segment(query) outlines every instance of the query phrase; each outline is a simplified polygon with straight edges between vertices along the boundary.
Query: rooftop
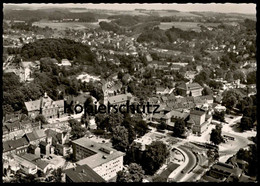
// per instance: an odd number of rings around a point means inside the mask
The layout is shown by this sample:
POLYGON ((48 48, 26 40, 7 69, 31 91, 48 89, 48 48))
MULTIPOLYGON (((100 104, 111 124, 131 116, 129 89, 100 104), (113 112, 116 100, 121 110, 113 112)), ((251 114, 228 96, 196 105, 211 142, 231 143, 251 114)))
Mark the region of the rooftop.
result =
POLYGON ((192 90, 201 89, 202 87, 197 83, 192 83, 188 84, 182 83, 184 84, 179 85, 177 88, 185 90, 192 90))
POLYGON ((205 112, 197 110, 194 110, 190 111, 191 116, 192 115, 196 115, 201 116, 205 114, 205 112))
POLYGON ((105 163, 124 155, 126 155, 122 152, 121 152, 109 147, 105 144, 101 144, 84 137, 73 141, 72 143, 76 144, 80 146, 90 150, 93 151, 93 155, 90 156, 77 162, 77 164, 82 165, 87 164, 89 167, 94 168, 105 163))
POLYGON ((82 166, 73 167, 75 168, 68 169, 64 171, 67 177, 74 182, 105 182, 105 180, 99 175, 94 171, 87 165, 80 165, 82 166))
POLYGON ((132 95, 130 94, 121 94, 119 95, 113 96, 108 98, 108 102, 111 104, 117 103, 124 102, 128 100, 130 100, 128 99, 132 97, 132 95))

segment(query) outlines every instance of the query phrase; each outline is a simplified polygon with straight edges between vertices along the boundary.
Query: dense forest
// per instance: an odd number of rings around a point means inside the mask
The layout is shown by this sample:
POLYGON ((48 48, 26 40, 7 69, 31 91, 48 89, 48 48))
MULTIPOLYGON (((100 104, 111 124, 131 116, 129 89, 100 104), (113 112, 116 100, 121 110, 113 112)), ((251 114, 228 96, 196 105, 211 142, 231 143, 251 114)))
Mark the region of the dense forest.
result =
POLYGON ((99 24, 102 30, 109 31, 111 31, 115 33, 121 33, 123 31, 120 27, 120 25, 119 27, 116 23, 110 22, 110 23, 103 21, 102 20, 99 24))
POLYGON ((173 26, 172 28, 165 30, 163 30, 158 27, 154 27, 153 29, 143 32, 137 39, 138 42, 150 42, 152 41, 157 42, 161 42, 163 43, 168 42, 172 42, 178 39, 179 38, 186 40, 191 40, 195 38, 202 37, 201 33, 197 33, 194 31, 184 31, 173 26))
POLYGON ((95 58, 94 54, 90 51, 89 47, 78 42, 73 41, 68 39, 56 39, 50 38, 52 39, 45 39, 37 40, 36 42, 27 44, 22 47, 21 52, 21 57, 25 59, 26 60, 30 59, 31 60, 39 60, 40 58, 47 57, 55 58, 59 61, 62 59, 67 59, 72 60, 76 58, 76 59, 80 59, 93 62, 95 58))

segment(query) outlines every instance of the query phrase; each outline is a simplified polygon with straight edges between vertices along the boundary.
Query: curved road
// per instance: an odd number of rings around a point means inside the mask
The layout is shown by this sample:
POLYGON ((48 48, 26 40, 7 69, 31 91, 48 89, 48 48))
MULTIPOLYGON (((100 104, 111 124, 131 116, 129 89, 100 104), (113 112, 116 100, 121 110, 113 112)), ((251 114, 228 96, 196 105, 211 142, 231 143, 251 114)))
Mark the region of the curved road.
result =
POLYGON ((196 164, 196 159, 195 155, 191 152, 189 148, 183 145, 179 145, 181 146, 177 147, 184 151, 188 157, 188 163, 183 170, 184 172, 185 173, 181 173, 181 172, 176 175, 175 180, 176 181, 178 182, 179 181, 191 170, 193 169, 193 168, 196 164))

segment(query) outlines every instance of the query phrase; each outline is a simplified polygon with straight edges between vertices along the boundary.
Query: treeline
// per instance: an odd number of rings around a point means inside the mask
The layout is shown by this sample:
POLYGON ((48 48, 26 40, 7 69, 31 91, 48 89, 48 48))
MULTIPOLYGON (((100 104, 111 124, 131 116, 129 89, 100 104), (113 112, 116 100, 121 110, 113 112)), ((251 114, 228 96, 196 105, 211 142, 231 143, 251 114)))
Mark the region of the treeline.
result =
POLYGON ((122 15, 116 15, 108 17, 108 19, 115 19, 115 20, 111 22, 113 22, 121 26, 122 26, 126 27, 135 25, 142 21, 140 17, 138 16, 122 15))
POLYGON ((31 31, 37 33, 41 31, 52 31, 52 29, 48 27, 43 28, 33 25, 30 23, 12 23, 11 21, 11 25, 10 28, 16 30, 20 30, 31 31))
POLYGON ((90 51, 89 47, 78 42, 73 41, 68 39, 57 39, 49 38, 47 39, 43 39, 35 41, 37 42, 27 44, 22 47, 21 52, 21 57, 25 59, 26 60, 30 59, 31 60, 39 60, 40 58, 47 57, 55 58, 59 61, 62 59, 67 59, 71 60, 75 59, 75 58, 93 62, 95 58, 94 54, 90 51))
POLYGON ((79 19, 79 21, 84 22, 96 22, 99 20, 97 19, 105 16, 101 14, 97 14, 89 12, 83 12, 85 13, 79 12, 81 13, 70 12, 67 10, 59 10, 51 9, 49 10, 5 10, 4 13, 4 19, 9 20, 33 21, 39 21, 42 19, 54 20, 69 19, 79 19))
POLYGON ((140 35, 137 39, 138 42, 157 42, 164 43, 169 42, 171 43, 175 41, 179 38, 186 40, 190 40, 189 41, 195 38, 204 37, 201 33, 198 33, 194 31, 184 31, 173 26, 173 27, 167 30, 163 30, 158 27, 154 27, 153 29, 149 30, 147 30, 140 35))
POLYGON ((109 22, 101 21, 99 24, 102 30, 109 31, 113 31, 111 32, 117 33, 119 34, 124 32, 125 30, 120 27, 120 26, 113 22, 107 23, 109 22))

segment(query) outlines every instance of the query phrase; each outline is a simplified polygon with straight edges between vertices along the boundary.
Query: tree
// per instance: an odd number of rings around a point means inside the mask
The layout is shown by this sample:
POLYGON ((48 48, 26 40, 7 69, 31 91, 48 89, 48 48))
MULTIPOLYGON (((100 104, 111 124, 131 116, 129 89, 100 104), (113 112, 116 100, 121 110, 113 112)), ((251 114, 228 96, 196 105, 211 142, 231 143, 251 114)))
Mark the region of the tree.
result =
POLYGON ((95 115, 95 123, 97 124, 97 128, 100 129, 104 130, 104 129, 108 128, 108 116, 105 114, 104 114, 99 113, 95 115))
POLYGON ((120 112, 116 113, 112 112, 112 113, 108 115, 108 129, 111 133, 113 129, 113 128, 117 126, 121 125, 124 119, 122 114, 120 112))
POLYGON ((126 152, 127 148, 128 150, 129 144, 129 140, 128 140, 129 138, 127 129, 123 126, 116 126, 116 127, 112 129, 112 139, 111 139, 113 147, 118 150, 125 152, 126 152))
POLYGON ((82 127, 81 128, 81 123, 74 119, 71 119, 68 121, 71 128, 71 132, 70 132, 72 136, 72 140, 73 140, 83 137, 85 135, 86 129, 82 127))
POLYGON ((183 137, 183 135, 185 132, 185 124, 184 120, 180 119, 177 119, 174 126, 173 131, 173 135, 179 137, 183 137))
POLYGON ((145 135, 148 131, 149 129, 147 124, 144 120, 140 120, 140 121, 136 123, 135 128, 136 133, 140 136, 141 136, 145 135))
POLYGON ((117 182, 142 182, 144 176, 144 172, 141 166, 135 163, 131 163, 128 168, 127 170, 123 170, 118 172, 117 175, 117 182))
POLYGON ((168 127, 167 126, 165 122, 163 122, 159 125, 158 126, 157 128, 160 130, 164 130, 168 127))
POLYGON ((145 161, 142 162, 142 166, 147 174, 154 174, 162 165, 166 160, 169 154, 169 150, 167 148, 166 144, 160 141, 155 141, 151 143, 153 144, 148 145, 143 158, 145 161))
POLYGON ((210 141, 214 143, 216 145, 221 144, 219 143, 223 142, 223 139, 221 135, 221 128, 217 128, 216 126, 216 129, 212 129, 210 136, 210 141))
POLYGON ((237 101, 236 97, 232 96, 231 96, 228 98, 227 99, 225 103, 226 107, 231 109, 236 105, 237 101))
POLYGON ((213 119, 223 122, 225 122, 225 112, 224 111, 220 112, 216 112, 218 111, 214 112, 213 117, 213 119))
POLYGON ((39 121, 43 124, 47 124, 48 123, 45 117, 41 114, 40 114, 36 116, 35 121, 38 122, 39 121))
POLYGON ((250 130, 253 126, 253 123, 251 118, 244 116, 241 118, 241 121, 239 125, 239 126, 242 131, 246 130, 250 130))
POLYGON ((213 91, 208 87, 204 87, 203 91, 202 92, 203 95, 212 95, 213 93, 213 91))
POLYGON ((253 72, 249 72, 247 75, 247 84, 256 84, 256 78, 257 80, 256 75, 256 71, 251 71, 253 72))

